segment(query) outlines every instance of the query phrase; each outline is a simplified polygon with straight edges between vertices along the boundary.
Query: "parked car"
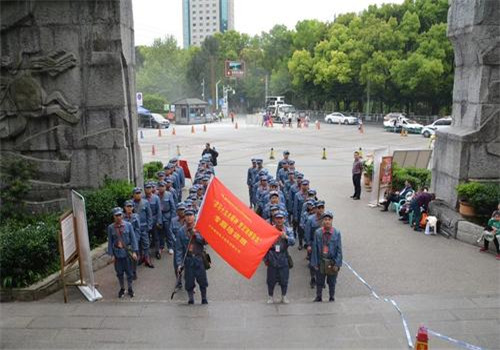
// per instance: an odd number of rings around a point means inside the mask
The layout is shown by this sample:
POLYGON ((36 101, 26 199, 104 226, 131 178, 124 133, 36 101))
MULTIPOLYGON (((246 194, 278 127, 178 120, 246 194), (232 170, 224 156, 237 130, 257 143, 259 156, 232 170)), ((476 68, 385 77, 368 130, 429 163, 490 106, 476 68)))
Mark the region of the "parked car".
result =
POLYGON ((388 121, 392 119, 403 119, 407 117, 402 113, 398 112, 391 112, 384 116, 384 121, 388 121))
POLYGON ((343 124, 347 125, 349 124, 354 125, 358 123, 358 119, 355 117, 351 116, 347 116, 339 112, 335 112, 330 114, 326 115, 324 119, 326 123, 333 124, 343 124))
POLYGON ((217 116, 213 113, 208 113, 205 117, 205 119, 207 123, 211 123, 217 121, 217 116))
POLYGON ((139 117, 139 125, 145 128, 169 128, 170 124, 170 122, 161 115, 156 113, 153 113, 149 114, 140 114, 139 117))
POLYGON ((449 116, 437 120, 431 124, 427 125, 423 128, 421 132, 422 136, 428 138, 432 135, 434 135, 436 130, 441 130, 450 127, 452 123, 452 118, 449 116))
POLYGON ((407 130, 409 134, 410 133, 416 134, 420 134, 424 126, 408 118, 399 116, 400 117, 390 119, 383 122, 384 127, 386 131, 399 132, 403 129, 407 130))

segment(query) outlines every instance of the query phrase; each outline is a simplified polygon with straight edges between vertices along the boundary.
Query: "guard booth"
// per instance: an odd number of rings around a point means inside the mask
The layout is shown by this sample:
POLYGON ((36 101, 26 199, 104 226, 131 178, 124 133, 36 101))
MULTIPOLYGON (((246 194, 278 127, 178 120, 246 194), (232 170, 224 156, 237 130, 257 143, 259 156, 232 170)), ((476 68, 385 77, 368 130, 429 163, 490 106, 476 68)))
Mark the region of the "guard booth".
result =
POLYGON ((208 110, 208 103, 204 101, 197 98, 187 98, 176 101, 172 104, 175 106, 175 116, 176 124, 201 124, 207 122, 206 117, 208 110))

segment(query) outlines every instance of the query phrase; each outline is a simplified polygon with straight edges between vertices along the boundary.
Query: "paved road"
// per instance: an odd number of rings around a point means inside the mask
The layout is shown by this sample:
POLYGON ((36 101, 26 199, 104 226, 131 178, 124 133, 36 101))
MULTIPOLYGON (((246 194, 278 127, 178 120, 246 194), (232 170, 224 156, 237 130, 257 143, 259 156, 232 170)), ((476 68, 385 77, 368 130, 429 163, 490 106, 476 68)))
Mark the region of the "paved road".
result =
MULTIPOLYGON (((391 150, 427 148, 428 140, 416 134, 405 138, 385 132, 380 127, 368 125, 362 136, 354 126, 322 125, 321 130, 274 127, 269 129, 247 124, 240 117, 238 130, 228 122, 208 125, 207 133, 198 125, 193 135, 189 126, 178 126, 174 137, 168 130, 159 138, 156 130, 143 130, 143 161, 168 160, 179 149, 193 170, 206 141, 210 142, 220 153, 217 175, 241 200, 247 201, 246 172, 252 156, 264 157, 267 169, 274 172, 282 150, 288 149, 297 166, 311 182, 311 186, 335 213, 334 224, 342 231, 344 258, 381 295, 394 298, 408 317, 413 334, 421 321, 437 330, 476 344, 494 348, 500 344, 500 265, 491 254, 478 254, 477 248, 443 236, 427 237, 398 222, 394 213, 384 213, 368 206, 369 194, 363 192, 361 201, 352 201, 349 197, 353 192, 350 176, 353 151, 361 147, 365 153, 377 148, 387 147, 391 150), (276 160, 268 160, 271 146, 276 150, 276 160), (327 160, 321 160, 323 146, 327 149, 327 160), (156 150, 156 157, 151 156, 152 144, 156 150)), ((172 258, 166 254, 156 265, 155 269, 140 268, 135 299, 116 300, 117 284, 111 265, 95 274, 105 300, 93 305, 86 304, 74 289, 71 294, 71 305, 53 304, 62 301, 62 293, 56 293, 40 303, 2 305, 2 321, 1 325, 2 345, 18 347, 44 346, 53 342, 63 347, 109 346, 142 340, 144 347, 189 346, 196 347, 205 344, 215 347, 298 347, 327 345, 326 338, 332 338, 331 346, 343 348, 405 348, 405 339, 397 312, 389 305, 370 297, 368 289, 345 267, 338 276, 337 303, 317 305, 310 303, 315 293, 309 288, 304 253, 292 248, 295 266, 291 273, 289 294, 292 304, 284 306, 266 305, 265 269, 261 267, 251 281, 241 277, 213 253, 214 266, 209 272, 209 307, 184 308, 186 296, 180 292, 172 303, 168 301, 173 283, 172 258), (148 332, 138 334, 142 328, 150 328, 148 332), (52 316, 66 315, 61 321, 52 316), (183 343, 187 337, 192 343, 183 343)), ((434 344, 441 346, 447 345, 434 340, 434 344)))

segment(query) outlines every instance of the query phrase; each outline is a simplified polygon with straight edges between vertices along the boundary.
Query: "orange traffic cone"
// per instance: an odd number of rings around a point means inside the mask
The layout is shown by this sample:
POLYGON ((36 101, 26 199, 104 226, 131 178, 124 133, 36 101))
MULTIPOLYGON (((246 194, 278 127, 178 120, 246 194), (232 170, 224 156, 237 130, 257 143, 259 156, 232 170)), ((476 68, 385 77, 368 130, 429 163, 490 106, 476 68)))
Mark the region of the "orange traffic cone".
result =
POLYGON ((172 135, 175 136, 176 134, 175 126, 172 130, 172 135))
POLYGON ((428 350, 428 335, 427 330, 424 326, 420 326, 418 330, 418 332, 416 338, 415 350, 428 350))
POLYGON ((158 137, 161 137, 162 136, 162 132, 160 126, 158 129, 158 137))
POLYGON ((192 135, 193 134, 195 133, 195 129, 193 124, 191 131, 192 135))
POLYGON ((155 147, 156 146, 152 145, 152 156, 155 156, 156 152, 155 147))
POLYGON ((235 125, 235 129, 238 129, 238 122, 236 122, 235 125))
POLYGON ((204 125, 203 130, 205 133, 207 130, 207 129, 206 125, 204 125))

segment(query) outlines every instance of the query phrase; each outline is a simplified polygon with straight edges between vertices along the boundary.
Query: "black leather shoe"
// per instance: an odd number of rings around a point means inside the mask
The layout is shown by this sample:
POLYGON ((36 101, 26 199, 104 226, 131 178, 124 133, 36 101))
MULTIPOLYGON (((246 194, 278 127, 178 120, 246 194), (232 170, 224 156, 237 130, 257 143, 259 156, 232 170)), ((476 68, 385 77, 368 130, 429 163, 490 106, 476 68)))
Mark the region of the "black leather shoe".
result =
POLYGON ((191 300, 188 300, 188 304, 190 305, 193 305, 194 304, 194 300, 193 299, 189 299, 191 300))
POLYGON ((329 302, 334 302, 335 300, 335 298, 334 297, 330 297, 329 300, 329 302))
POLYGON ((134 296, 134 292, 130 287, 128 290, 128 294, 132 299, 134 296))
POLYGON ((202 302, 201 303, 205 305, 209 303, 208 302, 207 299, 202 299, 202 302))
POLYGON ((125 289, 120 289, 118 294, 118 298, 122 298, 123 297, 125 293, 125 289))
POLYGON ((322 298, 318 296, 312 301, 315 302, 322 302, 322 298))
POLYGON ((161 258, 161 253, 160 252, 156 252, 156 256, 155 254, 156 259, 160 260, 161 258))

